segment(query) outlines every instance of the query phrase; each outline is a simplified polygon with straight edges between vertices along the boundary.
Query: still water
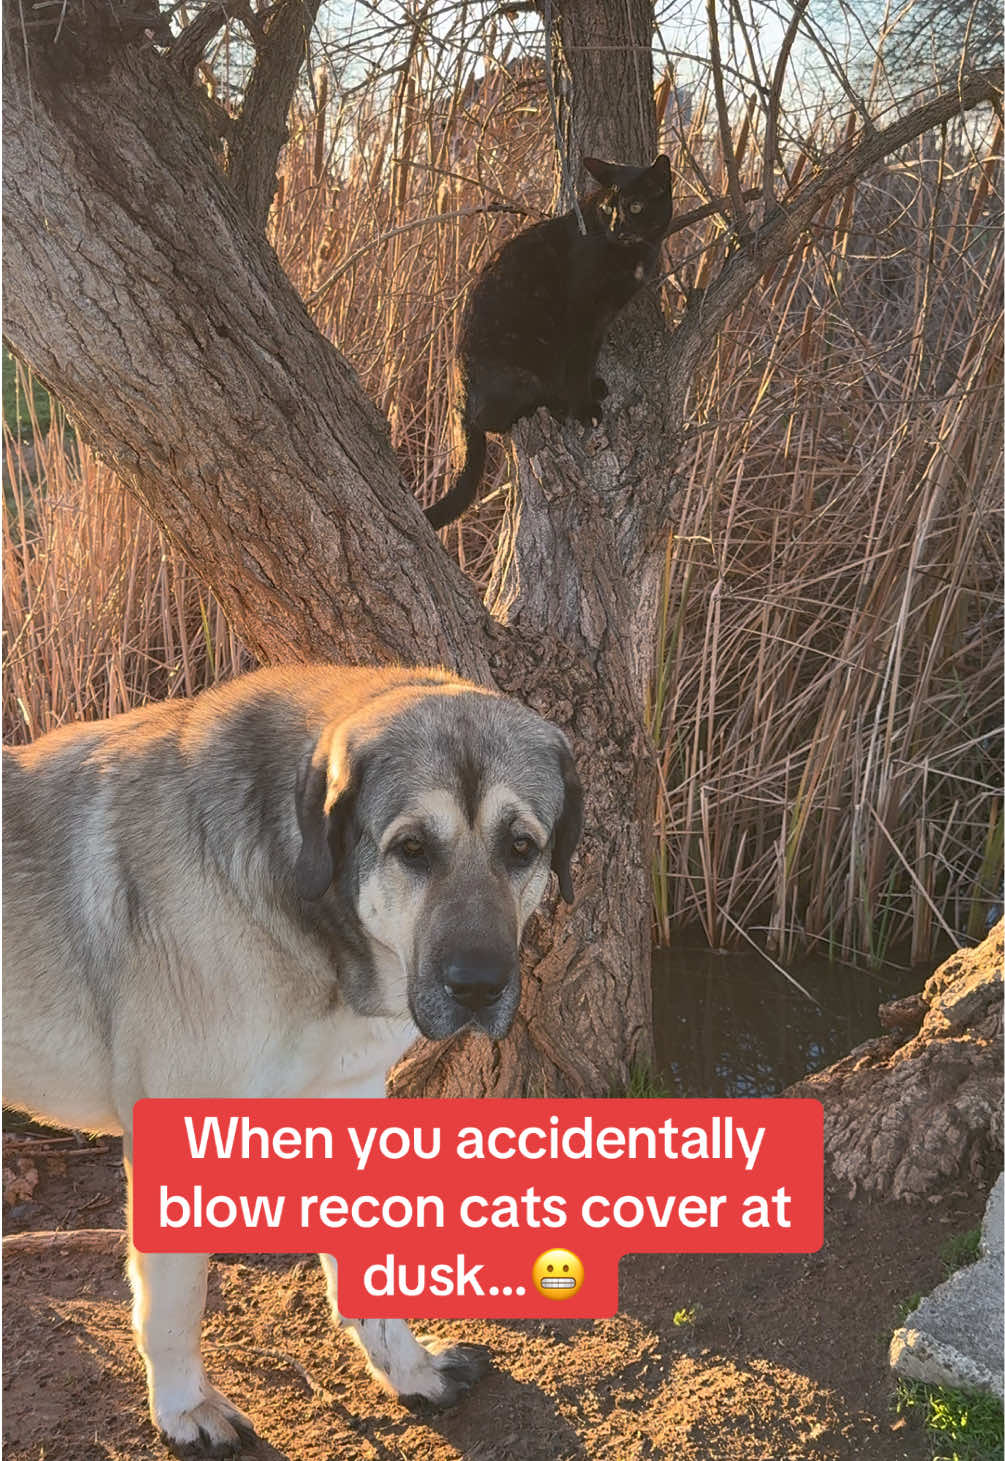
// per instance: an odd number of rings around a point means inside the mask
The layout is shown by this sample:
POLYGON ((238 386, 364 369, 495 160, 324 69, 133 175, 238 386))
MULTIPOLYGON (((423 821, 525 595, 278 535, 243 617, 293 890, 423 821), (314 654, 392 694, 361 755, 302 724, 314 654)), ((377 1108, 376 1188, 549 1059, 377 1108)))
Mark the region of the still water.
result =
POLYGON ((813 1003, 754 951, 726 953, 677 945, 655 952, 653 972, 653 998, 656 1056, 655 1068, 669 1094, 676 1097, 740 1097, 773 1095, 804 1076, 836 1061, 865 1040, 882 1034, 877 1015, 878 1004, 920 991, 930 970, 886 966, 875 972, 832 964, 821 958, 804 958, 784 966, 818 1003, 813 1003))

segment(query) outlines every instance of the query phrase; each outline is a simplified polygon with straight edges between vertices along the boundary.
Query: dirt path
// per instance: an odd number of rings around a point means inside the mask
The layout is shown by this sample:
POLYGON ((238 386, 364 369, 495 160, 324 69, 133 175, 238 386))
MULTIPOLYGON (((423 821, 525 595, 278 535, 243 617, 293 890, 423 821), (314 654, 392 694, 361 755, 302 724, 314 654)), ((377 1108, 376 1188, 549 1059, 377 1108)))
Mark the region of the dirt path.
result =
MULTIPOLYGON (((941 1280, 940 1246, 979 1221, 984 1195, 971 1192, 915 1208, 834 1200, 829 1204, 824 1251, 807 1257, 638 1256, 622 1263, 620 1315, 596 1322, 440 1323, 431 1328, 492 1346, 498 1368, 465 1403, 446 1415, 415 1416, 387 1400, 369 1380, 350 1340, 331 1331, 319 1267, 313 1259, 224 1260, 214 1263, 205 1334, 208 1367, 215 1382, 251 1415, 267 1442, 248 1457, 314 1461, 648 1461, 921 1461, 930 1454, 923 1436, 893 1413, 884 1346, 901 1300, 941 1280)), ((165 1461, 168 1453, 148 1427, 141 1365, 131 1341, 121 1254, 112 1244, 86 1249, 70 1232, 42 1257, 5 1254, 3 1418, 6 1461, 165 1461)), ((121 1219, 121 1182, 113 1152, 39 1164, 40 1180, 26 1215, 34 1227, 117 1225, 121 1219)))

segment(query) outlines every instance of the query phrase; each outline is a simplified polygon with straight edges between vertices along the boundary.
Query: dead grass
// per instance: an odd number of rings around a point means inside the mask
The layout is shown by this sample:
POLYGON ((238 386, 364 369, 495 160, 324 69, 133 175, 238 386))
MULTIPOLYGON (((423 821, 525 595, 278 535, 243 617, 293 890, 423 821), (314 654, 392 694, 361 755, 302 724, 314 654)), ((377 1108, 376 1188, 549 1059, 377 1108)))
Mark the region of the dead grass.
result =
POLYGON ((998 234, 980 226, 980 172, 960 167, 946 184, 943 159, 921 150, 847 198, 804 251, 731 323, 694 395, 695 455, 667 549, 660 677, 650 709, 665 791, 658 812, 657 912, 664 938, 675 923, 697 918, 714 945, 755 929, 787 955, 809 938, 837 953, 878 956, 906 939, 916 960, 927 959, 939 937, 980 936, 990 907, 1001 899, 1001 252, 998 234))
MULTIPOLYGON (((839 953, 877 956, 905 938, 922 960, 941 936, 978 935, 1001 890, 1001 241, 996 219, 1001 131, 970 153, 961 134, 921 143, 848 194, 730 324, 694 387, 686 418, 693 424, 668 537, 658 665, 648 716, 662 758, 653 908, 660 937, 696 921, 715 945, 763 935, 787 956, 809 940, 839 953)), ((551 207, 550 122, 538 63, 525 61, 475 84, 478 61, 462 56, 446 82, 419 48, 390 94, 359 94, 335 111, 324 85, 295 118, 272 219, 278 254, 322 328, 348 357, 390 422, 403 473, 426 502, 441 490, 452 451, 450 361, 464 287, 498 241, 551 207)), ((37 441, 34 489, 9 453, 4 516, 5 736, 22 741, 68 719, 105 715, 152 697, 190 692, 248 665, 244 653, 191 569, 86 450, 78 452, 55 433, 37 441)), ((728 245, 719 220, 674 237, 665 308, 679 314, 683 290, 703 284, 728 245)), ((459 534, 458 553, 473 578, 487 578, 507 461, 499 448, 490 459, 487 497, 459 534)), ((716 189, 725 186, 702 105, 696 106, 677 189, 682 212, 698 167, 716 189)), ((790 176, 829 143, 824 125, 786 160, 790 176)), ((759 158, 739 159, 756 183, 759 158)))
POLYGON ((3 609, 5 662, 3 682, 4 735, 9 742, 25 742, 65 722, 108 716, 156 699, 193 693, 250 666, 251 661, 224 620, 221 610, 187 563, 92 453, 55 431, 35 438, 31 450, 32 483, 15 440, 5 431, 3 546, 3 609))

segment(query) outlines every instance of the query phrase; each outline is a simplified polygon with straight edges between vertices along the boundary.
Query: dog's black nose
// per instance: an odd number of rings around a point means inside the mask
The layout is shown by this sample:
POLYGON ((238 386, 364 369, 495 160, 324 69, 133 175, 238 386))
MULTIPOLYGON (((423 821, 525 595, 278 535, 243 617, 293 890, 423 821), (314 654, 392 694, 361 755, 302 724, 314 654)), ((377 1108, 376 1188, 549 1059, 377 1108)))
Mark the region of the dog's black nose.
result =
POLYGON ((515 972, 514 968, 498 958, 472 956, 456 959, 448 965, 444 973, 443 982, 446 990, 456 1002, 471 1010, 483 1009, 496 1003, 515 972))

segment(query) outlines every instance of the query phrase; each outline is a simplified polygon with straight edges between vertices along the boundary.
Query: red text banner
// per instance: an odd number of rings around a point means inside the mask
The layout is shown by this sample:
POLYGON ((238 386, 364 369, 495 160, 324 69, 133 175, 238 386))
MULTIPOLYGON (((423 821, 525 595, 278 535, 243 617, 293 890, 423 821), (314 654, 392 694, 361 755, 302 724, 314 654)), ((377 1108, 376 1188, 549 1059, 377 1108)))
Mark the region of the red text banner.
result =
POLYGON ((134 1107, 133 1239, 143 1252, 332 1252, 339 1261, 339 1308, 353 1317, 603 1317, 617 1311, 617 1260, 633 1252, 811 1252, 823 1242, 823 1124, 821 1103, 810 1100, 339 1100, 143 1100, 134 1107))

